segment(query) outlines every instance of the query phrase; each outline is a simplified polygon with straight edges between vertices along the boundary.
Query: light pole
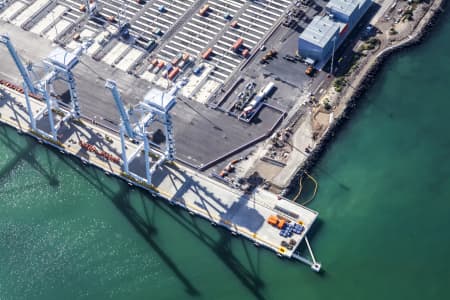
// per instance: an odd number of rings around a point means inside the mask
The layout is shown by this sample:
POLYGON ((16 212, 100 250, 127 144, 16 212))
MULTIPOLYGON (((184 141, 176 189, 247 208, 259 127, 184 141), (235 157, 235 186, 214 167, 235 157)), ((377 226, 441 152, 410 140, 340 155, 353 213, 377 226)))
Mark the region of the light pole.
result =
POLYGON ((336 37, 335 35, 333 38, 333 44, 332 57, 330 71, 330 75, 333 75, 333 69, 334 71, 333 67, 334 63, 335 45, 336 37))

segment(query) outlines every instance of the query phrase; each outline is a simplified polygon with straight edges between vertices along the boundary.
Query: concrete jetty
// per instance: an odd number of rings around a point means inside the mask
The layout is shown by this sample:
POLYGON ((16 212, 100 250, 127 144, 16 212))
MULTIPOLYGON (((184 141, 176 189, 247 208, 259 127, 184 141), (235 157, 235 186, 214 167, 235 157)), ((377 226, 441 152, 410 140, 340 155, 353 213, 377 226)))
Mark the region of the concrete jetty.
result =
MULTIPOLYGON (((148 191, 154 196, 184 208, 192 214, 200 216, 208 220, 214 225, 222 226, 228 229, 235 235, 241 235, 251 240, 255 245, 267 247, 282 257, 294 258, 320 269, 320 264, 316 263, 312 254, 313 262, 303 258, 299 259, 295 251, 303 240, 318 216, 317 212, 262 189, 257 189, 251 193, 246 193, 230 187, 178 163, 165 164, 156 173, 153 178, 153 185, 149 186, 144 182, 140 182, 125 173, 122 168, 120 139, 117 133, 86 119, 72 120, 62 123, 58 131, 58 142, 53 141, 38 133, 31 130, 30 121, 27 111, 25 97, 21 90, 10 86, 0 85, 0 122, 15 128, 18 132, 27 134, 35 138, 40 142, 58 148, 61 153, 71 155, 81 159, 83 163, 95 166, 102 170, 108 175, 113 175, 121 178, 131 185, 138 186, 148 191), (266 222, 271 215, 286 220, 286 224, 299 224, 303 229, 301 233, 295 233, 288 237, 280 236, 280 229, 266 222)), ((46 103, 30 97, 31 111, 40 111, 46 103)), ((135 173, 144 172, 139 162, 143 162, 143 157, 138 158, 130 167, 135 173)), ((37 122, 37 127, 46 132, 47 115, 37 122)), ((137 145, 130 141, 126 144, 126 151, 130 153, 135 152, 137 145)), ((56 122, 60 120, 60 115, 57 110, 54 116, 56 122)), ((61 112, 65 112, 61 106, 61 112)), ((142 151, 139 155, 144 156, 142 151)))

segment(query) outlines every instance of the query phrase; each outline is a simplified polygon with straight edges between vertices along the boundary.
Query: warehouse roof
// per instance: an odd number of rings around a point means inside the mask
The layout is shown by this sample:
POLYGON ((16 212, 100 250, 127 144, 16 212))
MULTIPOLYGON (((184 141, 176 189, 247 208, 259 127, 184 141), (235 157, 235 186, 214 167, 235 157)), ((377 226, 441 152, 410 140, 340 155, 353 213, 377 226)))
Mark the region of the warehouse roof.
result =
POLYGON ((300 35, 300 39, 306 40, 308 42, 318 46, 323 47, 333 38, 340 27, 338 23, 332 20, 327 16, 316 16, 300 35))
POLYGON ((362 6, 367 0, 330 0, 326 7, 331 10, 331 9, 344 15, 349 16, 358 8, 362 6))

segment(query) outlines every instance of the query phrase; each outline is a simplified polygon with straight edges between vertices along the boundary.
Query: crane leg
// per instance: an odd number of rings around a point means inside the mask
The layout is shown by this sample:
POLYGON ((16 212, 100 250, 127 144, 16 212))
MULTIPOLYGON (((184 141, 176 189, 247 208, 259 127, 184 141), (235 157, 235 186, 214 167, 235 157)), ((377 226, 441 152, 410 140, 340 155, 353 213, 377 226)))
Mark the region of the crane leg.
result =
POLYGON ((122 156, 124 172, 128 175, 129 173, 128 161, 126 153, 126 144, 124 135, 124 131, 123 124, 120 128, 121 147, 122 152, 122 156))
POLYGON ((70 98, 71 96, 72 112, 73 116, 75 119, 79 119, 81 115, 77 92, 76 91, 76 84, 73 75, 71 71, 67 71, 67 78, 69 86, 70 98))
POLYGON ((26 101, 27 109, 28 114, 30 118, 30 124, 33 131, 36 131, 36 121, 33 115, 33 111, 32 110, 30 101, 29 96, 29 92, 26 84, 24 83, 23 82, 24 93, 26 101))
POLYGON ((43 90, 42 93, 44 96, 45 101, 47 106, 48 115, 50 126, 51 134, 54 140, 56 141, 57 139, 57 133, 54 122, 53 115, 52 107, 51 102, 50 96, 48 94, 46 90, 43 90))
POLYGON ((150 171, 150 164, 149 149, 149 145, 148 138, 146 134, 144 134, 143 137, 144 147, 145 163, 145 167, 147 184, 151 185, 151 175, 152 175, 150 171))

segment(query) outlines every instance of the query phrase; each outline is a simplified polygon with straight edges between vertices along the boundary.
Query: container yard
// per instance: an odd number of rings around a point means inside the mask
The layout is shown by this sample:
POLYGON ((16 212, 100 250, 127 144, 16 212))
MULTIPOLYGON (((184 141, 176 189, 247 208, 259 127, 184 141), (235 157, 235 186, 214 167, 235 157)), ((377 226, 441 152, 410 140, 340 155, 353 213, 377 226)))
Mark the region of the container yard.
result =
MULTIPOLYGON (((322 69, 328 60, 329 52, 325 53, 322 60, 310 57, 302 42, 319 19, 328 18, 343 5, 356 8, 359 2, 308 1, 182 0, 117 1, 95 0, 16 0, 7 2, 0 10, 0 57, 1 121, 36 138, 40 142, 56 147, 63 153, 79 157, 83 163, 95 166, 146 190, 209 220, 213 224, 226 227, 234 234, 243 236, 274 251, 280 256, 299 259, 318 271, 321 265, 315 259, 306 235, 318 216, 316 212, 280 196, 280 185, 270 180, 274 175, 257 174, 251 160, 287 128, 296 116, 304 114, 313 94, 321 93, 327 74, 322 69), (296 251, 303 240, 307 243, 309 258, 305 258, 296 251)), ((332 48, 334 53, 370 6, 365 7, 357 19, 348 20, 350 28, 332 48)), ((326 36, 326 45, 338 30, 326 36)), ((269 161, 262 159, 257 164, 269 161)))

